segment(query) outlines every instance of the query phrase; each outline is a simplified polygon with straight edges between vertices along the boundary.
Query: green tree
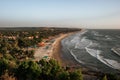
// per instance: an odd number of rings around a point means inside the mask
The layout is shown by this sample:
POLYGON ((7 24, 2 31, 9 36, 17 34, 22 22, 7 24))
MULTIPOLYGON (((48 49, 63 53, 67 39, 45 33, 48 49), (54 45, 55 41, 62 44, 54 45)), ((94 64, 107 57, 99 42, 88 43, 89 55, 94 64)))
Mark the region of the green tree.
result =
POLYGON ((57 61, 56 61, 53 59, 47 60, 43 59, 39 61, 40 66, 41 64, 42 71, 41 78, 44 80, 56 80, 58 73, 60 73, 62 71, 60 66, 57 61))
POLYGON ((83 76, 82 75, 81 70, 77 70, 79 71, 70 72, 70 80, 83 80, 83 76))
POLYGON ((117 74, 109 73, 111 74, 107 74, 107 79, 110 80, 120 80, 120 76, 117 75, 117 74))
POLYGON ((22 38, 18 38, 18 46, 21 48, 29 47, 31 42, 30 41, 30 40, 22 38))
POLYGON ((65 71, 62 71, 58 76, 58 80, 70 80, 69 72, 65 71))
POLYGON ((31 58, 34 58, 34 50, 27 50, 26 52, 25 50, 25 55, 26 55, 31 58))
POLYGON ((16 70, 15 75, 16 76, 18 80, 37 80, 37 79, 39 76, 41 72, 40 66, 35 62, 31 61, 27 61, 29 62, 25 61, 21 63, 16 70))
POLYGON ((0 76, 4 74, 5 74, 6 70, 7 71, 9 64, 8 66, 8 62, 5 58, 1 58, 3 59, 0 59, 0 76))
POLYGON ((51 68, 51 66, 48 60, 47 62, 45 59, 43 59, 39 61, 39 65, 41 66, 42 72, 40 78, 44 80, 51 80, 50 74, 52 66, 51 68))
POLYGON ((63 71, 62 70, 59 64, 56 60, 52 59, 49 60, 49 61, 51 68, 50 74, 51 78, 51 80, 54 80, 59 72, 63 71))
POLYGON ((105 75, 102 80, 107 80, 107 76, 105 75))

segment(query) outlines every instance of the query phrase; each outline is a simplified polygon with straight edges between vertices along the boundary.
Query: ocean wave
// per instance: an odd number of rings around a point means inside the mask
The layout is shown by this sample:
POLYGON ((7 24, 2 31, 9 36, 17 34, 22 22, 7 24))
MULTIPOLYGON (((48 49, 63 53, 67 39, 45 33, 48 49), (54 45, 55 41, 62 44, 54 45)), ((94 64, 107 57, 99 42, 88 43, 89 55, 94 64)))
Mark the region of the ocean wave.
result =
POLYGON ((105 59, 105 61, 116 69, 120 70, 120 63, 117 62, 117 61, 109 59, 105 59))
POLYGON ((108 66, 112 68, 120 70, 120 63, 117 62, 117 61, 109 59, 107 59, 100 55, 101 53, 101 51, 99 50, 92 49, 85 47, 87 48, 85 48, 88 53, 92 56, 96 58, 103 63, 108 66))
POLYGON ((75 48, 79 49, 83 49, 88 46, 91 42, 90 40, 86 39, 86 37, 84 37, 78 42, 76 42, 75 47, 75 48))
POLYGON ((84 34, 88 31, 86 29, 85 31, 78 33, 73 36, 71 36, 72 38, 70 42, 72 43, 76 43, 83 40, 80 39, 85 39, 80 36, 84 34))
POLYGON ((77 48, 81 48, 79 49, 86 47, 84 46, 88 45, 88 40, 81 36, 87 32, 87 30, 84 31, 76 34, 75 34, 67 38, 64 43, 69 47, 71 46, 72 47, 77 48), (87 40, 87 41, 86 42, 86 40, 87 40), (80 44, 80 45, 79 46, 79 44, 80 44))
POLYGON ((96 36, 104 36, 95 31, 90 32, 96 36))
POLYGON ((109 51, 113 46, 115 46, 120 47, 119 42, 119 38, 116 38, 120 36, 116 35, 118 36, 114 35, 104 34, 105 33, 104 31, 102 32, 98 31, 100 32, 94 31, 96 32, 89 31, 91 30, 86 30, 86 31, 71 35, 72 36, 66 37, 66 38, 62 40, 62 45, 64 49, 65 47, 67 51, 69 50, 70 55, 72 55, 75 60, 80 63, 86 66, 91 67, 97 67, 95 68, 102 71, 112 68, 111 71, 115 71, 115 69, 118 71, 120 71, 120 63, 119 56, 113 55, 113 52, 109 51), (97 60, 94 62, 92 61, 97 60), (86 56, 84 57, 81 56, 86 56), (108 54, 105 54, 106 53, 108 54), (108 68, 109 67, 111 68, 108 68))
POLYGON ((120 35, 116 35, 117 38, 120 38, 120 35))
POLYGON ((70 41, 72 44, 76 44, 75 43, 80 41, 80 40, 79 36, 76 36, 70 41))
POLYGON ((120 48, 116 48, 114 47, 110 49, 119 56, 120 56, 120 48))
POLYGON ((113 40, 111 36, 107 35, 105 35, 105 40, 108 41, 108 40, 111 41, 113 40))
POLYGON ((72 49, 67 48, 68 50, 69 52, 70 50, 70 53, 74 58, 76 61, 82 64, 84 64, 84 62, 78 59, 77 58, 75 54, 74 56, 74 52, 73 54, 72 49))
POLYGON ((92 56, 96 58, 98 58, 98 57, 100 53, 100 51, 98 50, 96 50, 85 47, 86 51, 92 56))

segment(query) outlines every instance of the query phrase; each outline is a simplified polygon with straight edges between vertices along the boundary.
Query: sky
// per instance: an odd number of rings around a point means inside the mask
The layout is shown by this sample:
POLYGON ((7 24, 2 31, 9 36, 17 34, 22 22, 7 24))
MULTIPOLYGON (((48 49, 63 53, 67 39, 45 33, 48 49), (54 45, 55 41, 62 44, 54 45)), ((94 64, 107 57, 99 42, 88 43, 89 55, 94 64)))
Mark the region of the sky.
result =
POLYGON ((0 0, 0 26, 3 27, 3 26, 10 27, 29 27, 33 26, 38 27, 70 27, 89 28, 103 28, 120 29, 120 0, 0 0))

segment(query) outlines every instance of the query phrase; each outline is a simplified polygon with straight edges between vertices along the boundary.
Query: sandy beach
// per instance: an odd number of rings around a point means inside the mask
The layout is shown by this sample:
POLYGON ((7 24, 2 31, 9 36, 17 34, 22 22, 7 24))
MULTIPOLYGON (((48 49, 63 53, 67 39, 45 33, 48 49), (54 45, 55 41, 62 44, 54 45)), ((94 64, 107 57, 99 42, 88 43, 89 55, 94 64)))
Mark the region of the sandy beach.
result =
POLYGON ((75 33, 76 32, 70 32, 72 33, 61 34, 60 37, 58 37, 53 45, 53 47, 52 58, 56 59, 61 65, 67 65, 62 58, 63 52, 62 54, 61 47, 62 47, 61 44, 61 40, 68 36, 69 36, 75 33))
POLYGON ((45 43, 46 45, 44 47, 40 47, 35 50, 35 56, 34 54, 35 60, 36 61, 38 61, 43 58, 46 57, 49 59, 50 58, 56 59, 62 66, 65 66, 71 64, 71 65, 75 64, 76 60, 75 62, 67 61, 63 61, 65 60, 61 57, 64 55, 61 50, 61 46, 62 48, 61 44, 61 40, 68 36, 72 35, 73 34, 77 32, 71 32, 69 33, 63 33, 53 37, 52 38, 49 42, 45 43))
POLYGON ((53 44, 53 48, 52 52, 53 50, 52 54, 52 58, 56 59, 61 65, 61 66, 65 67, 63 66, 69 66, 74 68, 78 68, 82 67, 80 63, 79 65, 79 62, 76 61, 72 55, 68 53, 64 53, 62 50, 61 40, 68 36, 69 36, 76 33, 81 32, 81 33, 85 31, 85 29, 80 29, 82 30, 74 32, 63 34, 61 34, 60 37, 57 38, 54 45, 53 44))

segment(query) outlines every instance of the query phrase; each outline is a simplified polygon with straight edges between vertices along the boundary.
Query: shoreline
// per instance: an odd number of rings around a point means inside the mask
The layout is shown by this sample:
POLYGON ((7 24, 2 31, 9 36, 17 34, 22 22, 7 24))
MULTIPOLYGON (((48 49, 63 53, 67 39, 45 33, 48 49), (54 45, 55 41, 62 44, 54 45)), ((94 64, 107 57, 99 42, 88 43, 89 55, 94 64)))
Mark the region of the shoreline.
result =
POLYGON ((53 48, 52 52, 53 50, 52 54, 52 58, 56 60, 60 63, 61 66, 66 67, 64 66, 69 66, 73 67, 77 65, 78 66, 80 67, 80 64, 75 60, 71 54, 70 55, 72 56, 68 57, 70 56, 67 57, 72 58, 71 60, 65 60, 64 58, 65 54, 63 53, 62 48, 61 41, 65 38, 73 34, 83 31, 84 30, 79 30, 81 31, 72 32, 59 35, 61 36, 57 38, 54 45, 53 44, 53 48))
POLYGON ((48 41, 46 44, 46 46, 37 48, 36 50, 35 48, 35 55, 34 53, 35 61, 39 61, 39 60, 44 58, 46 56, 48 57, 44 59, 52 59, 50 58, 57 60, 55 61, 59 61, 58 62, 62 67, 66 67, 66 66, 70 67, 74 69, 80 68, 84 70, 86 70, 86 68, 83 68, 83 65, 76 61, 72 55, 71 54, 67 54, 62 51, 62 46, 61 42, 63 39, 76 33, 85 31, 85 29, 81 29, 81 30, 73 32, 66 33, 62 33, 58 35, 52 36, 52 39, 48 41), (46 48, 46 47, 51 47, 47 49, 46 48), (50 41, 52 40, 53 42, 50 41))

